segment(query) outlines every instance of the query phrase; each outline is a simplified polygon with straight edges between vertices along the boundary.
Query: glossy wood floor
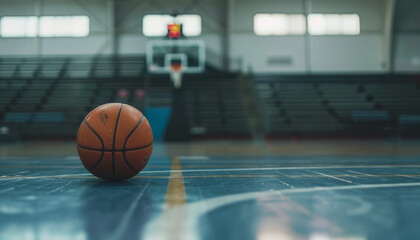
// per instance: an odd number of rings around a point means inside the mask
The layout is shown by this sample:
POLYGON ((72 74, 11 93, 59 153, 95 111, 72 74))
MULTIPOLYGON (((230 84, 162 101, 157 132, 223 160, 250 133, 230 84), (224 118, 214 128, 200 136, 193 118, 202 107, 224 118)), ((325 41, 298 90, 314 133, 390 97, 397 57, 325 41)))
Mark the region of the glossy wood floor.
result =
POLYGON ((44 143, 1 144, 0 152, 0 239, 177 239, 181 240, 196 239, 248 239, 271 240, 277 239, 340 240, 385 239, 418 239, 420 232, 418 216, 420 216, 420 143, 415 141, 405 142, 383 141, 331 141, 281 142, 215 141, 178 144, 157 144, 148 166, 135 178, 122 182, 108 182, 97 179, 85 170, 77 156, 74 142, 58 143, 44 143))

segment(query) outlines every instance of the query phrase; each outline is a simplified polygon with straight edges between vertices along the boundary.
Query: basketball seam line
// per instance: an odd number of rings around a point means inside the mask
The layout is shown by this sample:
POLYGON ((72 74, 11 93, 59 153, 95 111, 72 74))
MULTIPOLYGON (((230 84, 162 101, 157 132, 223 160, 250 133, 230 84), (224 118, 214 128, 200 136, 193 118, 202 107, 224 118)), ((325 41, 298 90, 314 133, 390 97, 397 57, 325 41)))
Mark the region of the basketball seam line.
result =
POLYGON ((97 132, 93 130, 93 129, 88 123, 86 120, 86 119, 83 121, 90 130, 97 136, 101 143, 102 147, 102 149, 104 148, 104 144, 102 139, 98 133, 97 135, 97 132))
POLYGON ((122 109, 124 104, 121 104, 120 107, 117 117, 115 125, 113 140, 112 151, 113 149, 112 154, 112 158, 113 174, 113 179, 115 179, 115 160, 114 156, 115 150, 115 141, 117 129, 120 116, 121 112, 122 109))
MULTIPOLYGON (((125 140, 123 147, 123 149, 126 149, 126 145, 129 138, 139 126, 142 122, 144 118, 144 114, 137 124, 134 128, 129 134, 125 140)), ((125 151, 123 151, 123 158, 126 163, 133 172, 135 174, 136 172, 129 162, 127 160, 125 155, 125 151)))
POLYGON ((115 150, 109 149, 99 149, 91 148, 79 145, 77 146, 79 147, 86 150, 108 152, 126 152, 138 150, 144 149, 154 144, 152 143, 149 144, 141 147, 126 149, 119 149, 115 150))
MULTIPOLYGON (((99 165, 103 158, 104 154, 104 144, 102 139, 99 134, 96 133, 96 131, 94 131, 92 127, 87 123, 86 119, 84 119, 84 123, 88 128, 89 129, 97 136, 101 143, 102 147, 101 151, 102 153, 100 159, 89 169, 87 170, 91 171, 99 165)), ((80 146, 79 144, 78 146, 80 146)))

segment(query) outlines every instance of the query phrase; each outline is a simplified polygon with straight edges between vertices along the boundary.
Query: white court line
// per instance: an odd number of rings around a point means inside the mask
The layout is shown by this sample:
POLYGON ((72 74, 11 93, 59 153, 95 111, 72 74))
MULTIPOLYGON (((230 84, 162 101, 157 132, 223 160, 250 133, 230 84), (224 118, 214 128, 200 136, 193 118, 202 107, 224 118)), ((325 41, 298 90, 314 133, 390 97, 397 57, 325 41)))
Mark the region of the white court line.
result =
POLYGON ((349 170, 346 170, 346 171, 358 174, 369 176, 373 177, 377 177, 377 176, 370 174, 362 172, 349 170))
POLYGON ((280 170, 297 170, 320 169, 326 169, 349 168, 420 168, 420 165, 396 165, 398 166, 392 165, 365 165, 367 166, 360 165, 356 165, 352 166, 344 165, 342 166, 339 165, 335 166, 322 166, 290 167, 281 167, 259 168, 237 168, 203 169, 197 169, 169 170, 147 171, 141 171, 141 173, 159 173, 182 172, 213 172, 236 171, 259 171, 280 170))
POLYGON ((351 181, 336 177, 326 174, 315 171, 311 171, 311 172, 316 173, 320 175, 321 175, 334 179, 345 182, 350 183, 354 183, 351 181))
POLYGON ((63 175, 57 175, 39 176, 5 176, 0 177, 0 181, 3 180, 8 180, 25 179, 32 179, 49 178, 60 178, 67 177, 82 176, 93 175, 89 173, 85 173, 87 174, 73 174, 67 175, 69 174, 63 175))
MULTIPOLYGON (((261 171, 284 170, 299 170, 322 169, 337 169, 342 168, 351 169, 370 168, 368 169, 379 168, 420 168, 420 165, 370 165, 362 166, 364 165, 345 166, 347 165, 342 166, 339 165, 335 166, 324 166, 302 167, 283 167, 261 168, 233 168, 211 169, 197 169, 175 170, 141 171, 140 174, 147 174, 162 173, 181 172, 185 173, 192 172, 217 172, 240 171, 261 171)), ((84 174, 59 175, 41 176, 1 176, 0 180, 28 179, 51 178, 58 177, 56 178, 65 177, 84 176, 88 176, 93 175, 89 173, 84 174)))
MULTIPOLYGON (((183 156, 178 156, 178 159, 181 160, 206 160, 210 159, 210 157, 206 155, 181 155, 183 156)), ((73 155, 75 156, 67 156, 63 158, 66 160, 79 160, 79 156, 73 155)))
POLYGON ((413 182, 411 183, 372 184, 367 184, 344 186, 315 187, 311 188, 297 188, 272 191, 243 193, 217 197, 188 204, 170 209, 156 217, 147 224, 143 233, 142 239, 155 240, 160 240, 177 238, 185 240, 196 240, 200 239, 200 229, 198 225, 200 217, 205 214, 220 207, 235 203, 257 198, 284 195, 290 194, 309 193, 325 191, 353 190, 358 189, 392 188, 405 187, 420 187, 420 182, 413 182), (183 221, 183 229, 172 229, 170 224, 164 224, 170 221, 183 221), (168 214, 169 216, 174 216, 173 219, 167 219, 168 214), (177 216, 183 216, 183 219, 176 219, 177 216), (180 236, 176 236, 179 232, 180 236))

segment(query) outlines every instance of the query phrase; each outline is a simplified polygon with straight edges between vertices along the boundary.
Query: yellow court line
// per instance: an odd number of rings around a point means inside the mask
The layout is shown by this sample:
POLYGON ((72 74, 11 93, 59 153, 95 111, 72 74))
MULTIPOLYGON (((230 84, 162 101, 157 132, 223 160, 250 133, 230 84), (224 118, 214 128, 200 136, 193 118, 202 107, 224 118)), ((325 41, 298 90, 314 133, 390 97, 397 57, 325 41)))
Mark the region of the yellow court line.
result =
POLYGON ((172 159, 172 165, 171 170, 175 170, 176 171, 172 171, 170 176, 166 194, 166 199, 165 201, 166 205, 171 207, 180 205, 185 204, 186 200, 186 195, 185 188, 182 171, 181 165, 179 160, 177 156, 172 159))
POLYGON ((163 213, 166 223, 162 226, 162 230, 166 236, 166 239, 181 240, 186 239, 183 237, 183 233, 185 213, 184 211, 173 211, 173 209, 177 209, 177 207, 183 206, 186 202, 186 194, 181 165, 178 157, 173 157, 171 170, 175 170, 171 172, 166 194, 165 204, 165 208, 163 213))

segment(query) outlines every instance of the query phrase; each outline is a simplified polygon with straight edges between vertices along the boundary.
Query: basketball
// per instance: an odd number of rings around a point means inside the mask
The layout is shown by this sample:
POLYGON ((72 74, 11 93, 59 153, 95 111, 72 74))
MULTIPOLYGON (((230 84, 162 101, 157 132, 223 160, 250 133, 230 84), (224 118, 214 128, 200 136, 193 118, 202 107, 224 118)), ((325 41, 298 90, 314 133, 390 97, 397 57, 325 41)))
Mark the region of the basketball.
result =
POLYGON ((151 155, 153 146, 153 136, 151 128, 148 121, 142 113, 130 105, 118 103, 109 103, 100 106, 91 111, 85 118, 81 124, 77 136, 77 148, 79 156, 85 168, 97 177, 107 180, 122 180, 131 178, 138 174, 146 165, 151 155))

